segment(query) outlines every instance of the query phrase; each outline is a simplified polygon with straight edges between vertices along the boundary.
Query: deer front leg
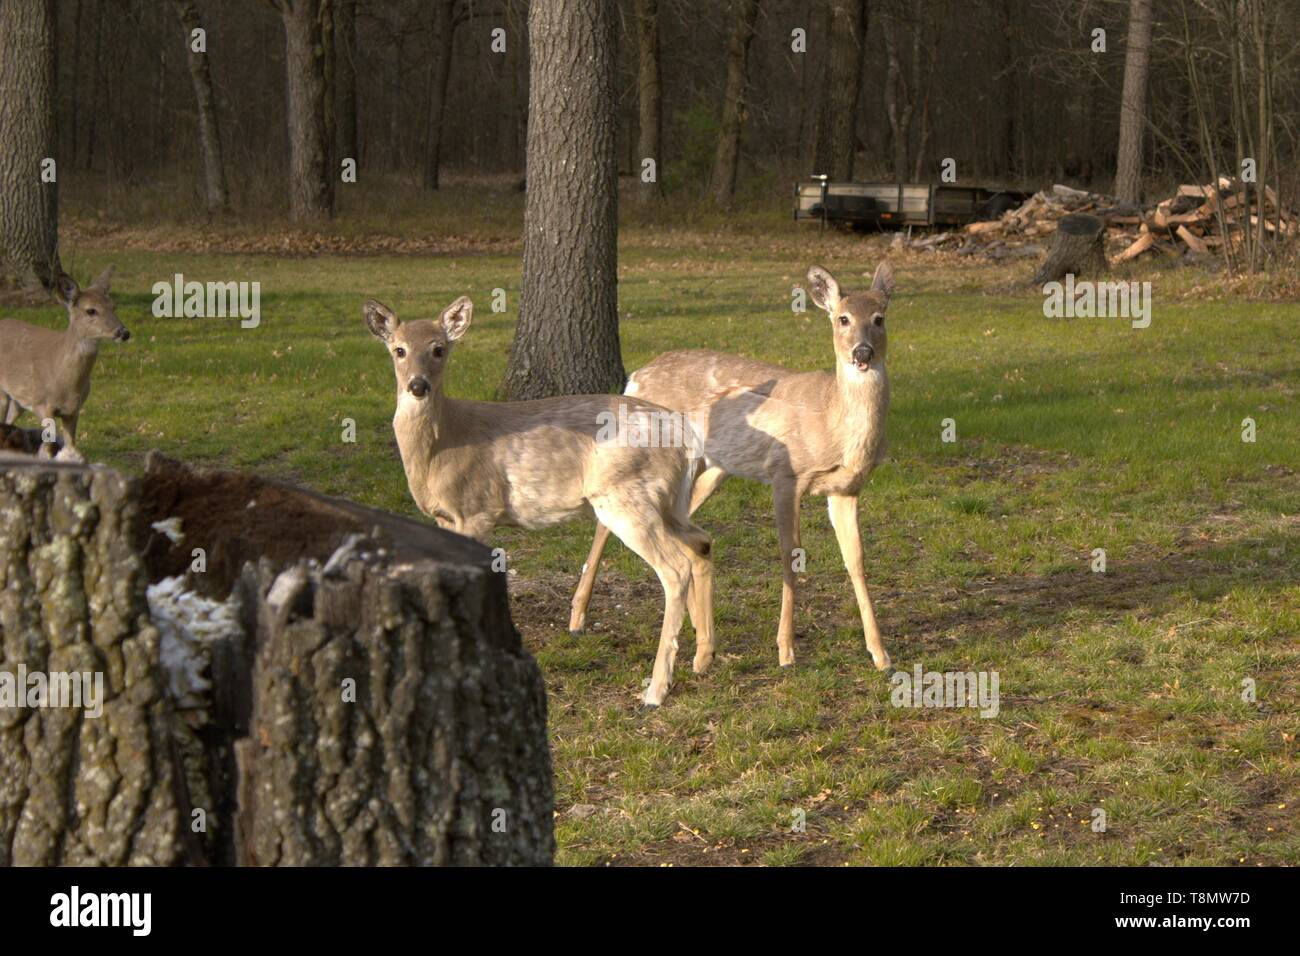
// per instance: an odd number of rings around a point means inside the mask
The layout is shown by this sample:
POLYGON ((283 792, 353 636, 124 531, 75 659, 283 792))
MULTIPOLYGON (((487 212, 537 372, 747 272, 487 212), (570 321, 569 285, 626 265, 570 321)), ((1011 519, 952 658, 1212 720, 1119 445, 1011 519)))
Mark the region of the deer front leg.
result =
POLYGON ((800 492, 793 481, 783 482, 774 482, 774 505, 780 543, 782 567, 782 605, 777 638, 780 666, 788 666, 794 664, 794 608, 796 592, 795 550, 800 546, 799 519, 799 504, 800 492))
POLYGON ((76 432, 79 418, 79 412, 60 416, 60 421, 63 427, 65 448, 71 449, 75 451, 76 432))
POLYGON ((17 401, 6 393, 0 393, 0 404, 4 407, 3 423, 7 425, 13 424, 21 412, 21 408, 17 401))
POLYGON ((877 669, 884 670, 891 666, 891 661, 882 641, 865 579, 859 528, 857 518, 858 500, 856 495, 832 495, 827 497, 829 514, 843 558, 854 588, 864 630, 865 641, 877 669))
POLYGON ((42 444, 36 456, 41 459, 52 459, 57 451, 57 435, 53 438, 46 440, 47 427, 52 427, 54 416, 53 409, 47 406, 41 406, 31 409, 40 421, 41 440, 42 444))

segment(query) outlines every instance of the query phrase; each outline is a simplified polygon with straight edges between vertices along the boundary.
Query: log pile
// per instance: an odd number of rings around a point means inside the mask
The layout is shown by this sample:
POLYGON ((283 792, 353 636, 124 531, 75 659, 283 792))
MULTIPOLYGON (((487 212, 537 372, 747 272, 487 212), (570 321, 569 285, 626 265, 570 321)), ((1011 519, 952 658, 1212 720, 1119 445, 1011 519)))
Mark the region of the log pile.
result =
POLYGON ((1243 228, 1248 220, 1253 229, 1263 215, 1263 229, 1271 236, 1295 237, 1300 234, 1300 220, 1293 211, 1282 206, 1274 190, 1221 176, 1218 184, 1181 184, 1174 194, 1145 207, 1126 204, 1107 196, 1060 185, 1036 193, 1018 208, 1005 212, 999 219, 968 224, 964 229, 931 235, 906 243, 910 248, 926 250, 950 249, 964 255, 982 255, 995 260, 1041 255, 1047 249, 1063 217, 1080 214, 1094 215, 1105 222, 1105 250, 1112 264, 1127 261, 1149 253, 1192 258, 1219 254, 1226 243, 1235 248, 1244 243, 1243 228))

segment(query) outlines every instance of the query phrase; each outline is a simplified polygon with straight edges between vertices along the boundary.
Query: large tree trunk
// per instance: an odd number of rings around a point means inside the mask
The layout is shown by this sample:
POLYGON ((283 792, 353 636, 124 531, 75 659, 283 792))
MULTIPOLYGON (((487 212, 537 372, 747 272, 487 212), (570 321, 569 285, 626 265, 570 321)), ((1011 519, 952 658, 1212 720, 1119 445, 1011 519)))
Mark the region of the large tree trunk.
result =
POLYGON ((331 218, 334 211, 334 172, 332 168, 326 114, 325 39, 323 35, 323 5, 328 5, 331 0, 279 0, 286 37, 286 59, 288 94, 288 119, 290 150, 290 214, 295 223, 331 218))
POLYGON ((200 139, 204 169, 206 205, 209 213, 224 211, 228 206, 228 193, 222 157, 222 149, 212 81, 206 52, 194 52, 192 45, 192 32, 202 26, 192 0, 173 0, 179 20, 184 30, 190 76, 197 104, 200 139))
POLYGON ((891 9, 882 19, 882 31, 885 43, 887 66, 885 85, 885 110, 891 133, 893 175, 896 180, 906 181, 909 171, 909 164, 911 127, 915 106, 912 90, 904 73, 900 47, 902 40, 897 9, 891 9))
POLYGON ((829 0, 831 32, 827 84, 822 106, 824 116, 819 126, 820 134, 815 165, 818 171, 840 181, 852 180, 855 152, 857 111, 861 82, 868 13, 866 0, 829 0))
POLYGON ((151 455, 143 478, 12 458, 0 463, 0 675, 41 674, 102 673, 102 716, 84 707, 0 707, 0 865, 343 865, 546 864, 553 859, 552 786, 542 679, 510 621, 503 575, 492 570, 487 548, 439 529, 246 475, 196 472, 151 455), (176 602, 145 595, 148 584, 182 573, 190 594, 184 601, 235 599, 234 624, 201 643, 177 641, 176 602), (179 647, 206 667, 210 688, 178 678, 179 647), (179 519, 180 543, 151 528, 163 519, 179 519), (207 553, 204 574, 189 570, 195 547, 207 553))
POLYGON ((1143 145, 1146 129, 1146 97, 1152 25, 1152 0, 1131 0, 1120 117, 1120 129, 1114 195, 1123 202, 1136 203, 1140 201, 1143 160, 1143 145))
POLYGON ((438 46, 437 60, 430 65, 429 100, 423 169, 423 184, 425 189, 438 190, 440 183, 440 165, 445 117, 445 108, 454 48, 454 38, 456 27, 455 12, 456 0, 433 0, 432 14, 434 35, 438 46))
POLYGON ((358 161, 356 81, 357 48, 355 18, 356 14, 356 0, 335 0, 334 12, 335 50, 336 63, 335 68, 334 105, 336 121, 337 160, 350 158, 358 161))
POLYGON ((633 172, 638 176, 638 197, 643 200, 652 200, 662 196, 661 176, 662 100, 658 22, 658 0, 636 0, 638 44, 638 87, 639 129, 638 152, 633 172), (646 159, 653 159, 655 166, 655 179, 651 182, 644 182, 641 164, 646 159))
POLYGON ((715 201, 722 205, 729 204, 734 194, 738 169, 741 131, 748 115, 747 92, 748 51, 755 32, 759 4, 758 0, 734 0, 735 24, 728 49, 726 81, 721 124, 712 173, 711 188, 715 201))
POLYGON ((511 399, 619 391, 625 382, 618 331, 617 292, 617 123, 615 10, 607 0, 534 0, 529 12, 530 77, 524 255, 519 321, 505 376, 504 390, 511 399))
POLYGON ((57 181, 43 182, 42 160, 56 157, 56 14, 54 0, 26 0, 0 3, 0 287, 50 290, 61 271, 57 247, 57 181))

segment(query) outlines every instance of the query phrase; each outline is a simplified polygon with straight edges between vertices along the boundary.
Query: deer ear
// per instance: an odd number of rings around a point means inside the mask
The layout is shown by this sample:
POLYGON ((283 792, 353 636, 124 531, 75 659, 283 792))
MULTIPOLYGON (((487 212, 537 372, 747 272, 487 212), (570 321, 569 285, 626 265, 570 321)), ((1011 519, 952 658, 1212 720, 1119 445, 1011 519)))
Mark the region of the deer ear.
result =
POLYGON ((55 292, 58 299, 66 305, 74 305, 80 294, 81 290, 76 281, 70 276, 65 273, 61 273, 55 282, 55 292))
POLYGON ((809 269, 807 276, 810 294, 814 303, 820 308, 832 314, 841 300, 840 287, 835 279, 824 269, 818 266, 814 266, 809 269))
POLYGON ((893 269, 888 262, 882 261, 878 266, 872 281, 871 290, 881 294, 887 302, 892 296, 895 286, 895 281, 893 269))
POLYGON ((109 265, 92 281, 90 288, 105 292, 109 291, 111 279, 114 273, 114 265, 109 265))
POLYGON ((462 337, 469 327, 472 318, 473 306, 469 297, 463 295, 445 309, 441 317, 442 326, 449 340, 454 341, 462 337))
POLYGON ((386 342, 391 339, 399 326, 400 322, 394 313, 387 307, 373 299, 368 299, 362 308, 366 324, 373 335, 386 342))

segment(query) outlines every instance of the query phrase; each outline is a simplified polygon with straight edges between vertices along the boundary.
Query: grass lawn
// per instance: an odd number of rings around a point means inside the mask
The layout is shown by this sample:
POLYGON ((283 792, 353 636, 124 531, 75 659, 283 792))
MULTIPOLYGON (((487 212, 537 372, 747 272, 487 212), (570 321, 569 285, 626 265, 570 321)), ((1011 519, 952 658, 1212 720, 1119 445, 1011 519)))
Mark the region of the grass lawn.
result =
MULTIPOLYGON (((810 557, 796 618, 798 665, 779 669, 775 639, 781 585, 769 489, 733 480, 697 514, 716 540, 719 658, 707 676, 692 675, 689 630, 667 706, 648 713, 637 702, 656 648, 662 595, 647 566, 612 542, 583 637, 566 633, 569 597, 590 540, 589 526, 497 534, 510 556, 514 619, 547 675, 561 862, 569 864, 1300 864, 1300 778, 1295 735, 1300 726, 1300 306, 1196 294, 1186 275, 1156 273, 1152 325, 1137 331, 1122 319, 1045 320, 1040 295, 1013 283, 1026 264, 998 268, 913 255, 896 260, 900 288, 889 315, 890 454, 864 491, 861 512, 868 580, 895 667, 999 673, 1000 712, 896 708, 864 648, 856 608, 821 499, 805 501, 803 543, 810 557), (941 442, 941 421, 954 419, 957 441, 941 442), (1242 442, 1244 418, 1256 421, 1257 441, 1242 442), (1106 572, 1092 571, 1093 549, 1106 550, 1106 572)), ((475 298, 476 322, 451 359, 450 393, 490 399, 501 377, 516 315, 520 265, 517 221, 503 213, 490 219, 502 247, 436 254, 287 257, 266 249, 246 253, 160 252, 89 234, 64 249, 65 263, 83 282, 115 261, 115 301, 133 341, 103 347, 78 442, 92 458, 135 469, 150 447, 193 461, 254 469, 382 508, 414 515, 392 435, 391 362, 362 326, 361 301, 375 295, 406 318, 431 316, 460 293, 475 298), (244 331, 235 319, 154 319, 150 286, 178 271, 191 280, 260 280, 262 326, 244 331), (506 289, 507 312, 490 312, 492 289, 506 289), (356 421, 356 443, 342 441, 345 418, 356 421)), ((826 318, 791 314, 790 290, 817 261, 850 289, 868 282, 884 242, 798 228, 775 215, 733 225, 634 223, 625 230, 619 270, 624 360, 630 371, 665 349, 710 346, 807 369, 831 366, 826 318)), ((5 312, 59 325, 52 308, 5 312)))

